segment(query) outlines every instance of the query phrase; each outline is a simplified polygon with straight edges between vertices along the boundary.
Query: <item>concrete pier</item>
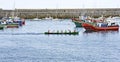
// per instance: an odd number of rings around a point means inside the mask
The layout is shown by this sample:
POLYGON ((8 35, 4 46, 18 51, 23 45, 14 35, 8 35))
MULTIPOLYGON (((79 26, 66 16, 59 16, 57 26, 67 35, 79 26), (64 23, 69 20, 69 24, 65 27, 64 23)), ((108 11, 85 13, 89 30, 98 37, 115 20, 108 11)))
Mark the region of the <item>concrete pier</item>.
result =
POLYGON ((0 9, 0 17, 8 16, 12 16, 13 15, 18 16, 23 18, 27 18, 31 19, 36 17, 41 18, 49 17, 50 16, 54 18, 70 18, 77 17, 81 15, 85 15, 94 17, 98 17, 102 15, 107 17, 108 16, 119 16, 120 14, 120 8, 88 8, 84 9, 20 9, 10 10, 6 10, 0 9))

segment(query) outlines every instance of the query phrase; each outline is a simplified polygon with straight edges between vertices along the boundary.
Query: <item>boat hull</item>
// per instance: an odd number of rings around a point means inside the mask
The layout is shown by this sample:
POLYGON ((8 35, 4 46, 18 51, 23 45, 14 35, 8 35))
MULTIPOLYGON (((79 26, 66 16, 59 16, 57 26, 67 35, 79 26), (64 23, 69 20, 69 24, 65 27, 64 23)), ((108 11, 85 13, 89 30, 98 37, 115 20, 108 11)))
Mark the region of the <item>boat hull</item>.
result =
POLYGON ((17 28, 20 27, 16 25, 12 26, 14 25, 8 25, 5 27, 10 28, 17 28))
POLYGON ((13 23, 15 24, 7 24, 6 27, 9 28, 18 28, 19 26, 19 24, 17 23, 13 23))
POLYGON ((4 25, 0 24, 0 30, 4 29, 4 25))
POLYGON ((94 26, 90 24, 86 23, 82 23, 82 25, 85 29, 87 31, 118 31, 119 30, 119 26, 118 25, 114 26, 101 27, 94 26))
POLYGON ((4 29, 4 27, 2 26, 0 26, 0 30, 4 29))

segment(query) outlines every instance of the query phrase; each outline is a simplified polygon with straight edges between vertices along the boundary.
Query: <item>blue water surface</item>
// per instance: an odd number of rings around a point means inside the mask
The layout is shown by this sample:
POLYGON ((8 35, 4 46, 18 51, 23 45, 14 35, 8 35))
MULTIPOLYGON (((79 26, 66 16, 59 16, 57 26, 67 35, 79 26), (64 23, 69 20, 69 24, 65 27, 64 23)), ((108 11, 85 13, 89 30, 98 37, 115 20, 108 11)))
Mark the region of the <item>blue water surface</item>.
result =
POLYGON ((26 24, 27 25, 17 28, 5 28, 5 29, 0 31, 0 62, 120 62, 120 35, 119 31, 100 32, 83 32, 85 31, 84 28, 75 28, 75 26, 73 22, 71 22, 71 20, 53 21, 47 21, 43 20, 39 21, 28 21, 27 19, 26 24), (68 30, 75 31, 73 30, 79 31, 79 35, 47 35, 43 34, 43 33, 49 30, 51 31, 55 31, 59 30, 59 31, 63 30, 63 31, 68 30))

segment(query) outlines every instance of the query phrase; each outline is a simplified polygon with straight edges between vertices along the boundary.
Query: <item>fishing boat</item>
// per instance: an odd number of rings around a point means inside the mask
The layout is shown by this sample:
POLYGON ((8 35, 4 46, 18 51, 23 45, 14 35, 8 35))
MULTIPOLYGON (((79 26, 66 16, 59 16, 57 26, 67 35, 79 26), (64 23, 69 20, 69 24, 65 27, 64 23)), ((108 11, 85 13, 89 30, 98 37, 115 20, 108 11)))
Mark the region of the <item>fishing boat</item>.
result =
POLYGON ((88 19, 83 20, 75 19, 75 18, 71 20, 75 23, 76 28, 77 27, 82 27, 82 23, 86 23, 93 24, 94 22, 88 19))
POLYGON ((13 18, 13 23, 15 24, 16 23, 20 26, 26 25, 25 24, 25 19, 21 18, 16 16, 16 17, 13 18))
POLYGON ((42 19, 44 20, 53 20, 53 17, 46 17, 44 18, 42 19))
POLYGON ((72 17, 72 22, 74 22, 75 26, 78 27, 82 27, 82 22, 83 24, 84 20, 80 20, 73 18, 72 17))
POLYGON ((7 24, 0 24, 0 27, 11 28, 18 28, 19 26, 19 24, 17 23, 11 23, 7 24))
POLYGON ((3 18, 0 22, 0 26, 1 25, 7 28, 19 28, 17 27, 21 26, 25 24, 25 21, 19 18, 5 18, 7 17, 3 18))
POLYGON ((33 21, 38 21, 42 19, 36 18, 34 18, 33 21))
POLYGON ((6 24, 6 28, 18 28, 19 26, 19 24, 17 23, 12 23, 10 24, 6 24))
POLYGON ((86 31, 118 31, 119 29, 119 25, 113 24, 110 25, 106 24, 100 24, 101 26, 96 25, 98 26, 87 23, 82 23, 82 25, 86 31))

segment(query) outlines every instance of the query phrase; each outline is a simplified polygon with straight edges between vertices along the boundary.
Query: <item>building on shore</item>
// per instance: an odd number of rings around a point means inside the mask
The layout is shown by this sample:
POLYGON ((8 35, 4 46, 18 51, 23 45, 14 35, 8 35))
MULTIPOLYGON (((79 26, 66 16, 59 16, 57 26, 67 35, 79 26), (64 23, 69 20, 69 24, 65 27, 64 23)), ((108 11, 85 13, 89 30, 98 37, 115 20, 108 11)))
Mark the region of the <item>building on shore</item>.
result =
POLYGON ((119 16, 120 14, 120 8, 85 8, 87 9, 83 8, 85 9, 20 9, 10 10, 6 10, 0 9, 0 18, 3 17, 7 16, 11 17, 13 14, 14 12, 14 16, 18 16, 24 18, 37 18, 35 17, 42 18, 48 17, 59 18, 69 18, 78 17, 82 15, 90 16, 94 17, 98 17, 102 15, 105 16, 119 16))

